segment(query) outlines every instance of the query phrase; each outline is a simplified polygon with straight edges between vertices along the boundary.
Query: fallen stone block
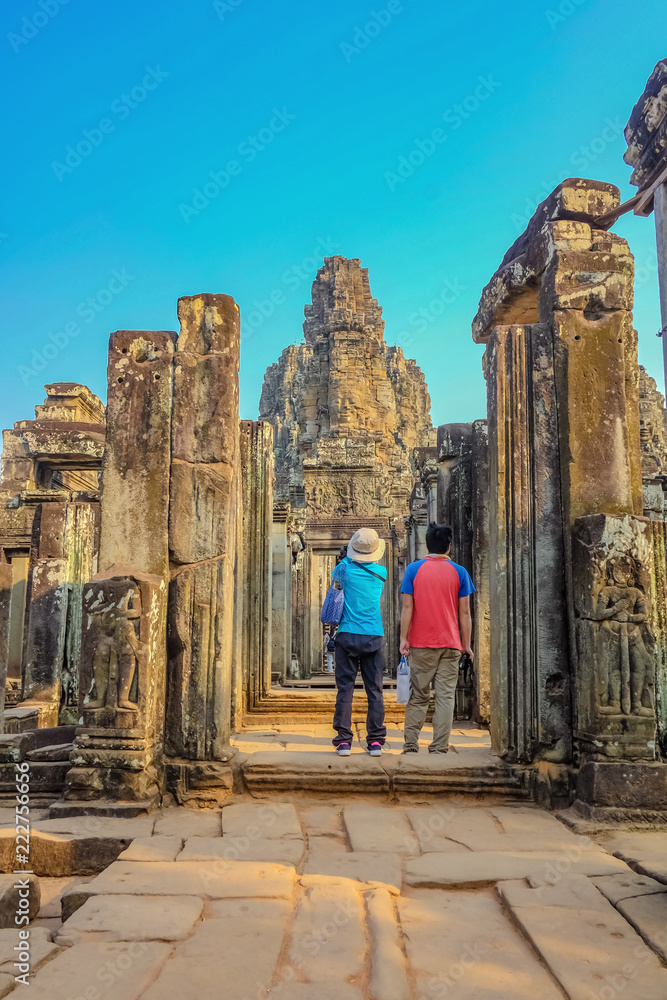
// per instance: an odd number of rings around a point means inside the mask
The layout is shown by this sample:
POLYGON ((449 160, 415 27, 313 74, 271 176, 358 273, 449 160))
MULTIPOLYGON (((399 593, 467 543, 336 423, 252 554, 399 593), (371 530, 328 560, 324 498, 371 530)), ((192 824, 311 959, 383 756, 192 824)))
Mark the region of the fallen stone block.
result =
POLYGON ((28 753, 34 749, 35 745, 35 737, 33 733, 29 732, 22 733, 10 733, 0 734, 0 763, 13 763, 23 761, 28 753))
POLYGON ((31 920, 35 918, 40 908, 41 895, 38 878, 33 874, 25 875, 6 874, 8 875, 0 875, 0 928, 16 927, 15 919, 18 913, 28 913, 31 920))

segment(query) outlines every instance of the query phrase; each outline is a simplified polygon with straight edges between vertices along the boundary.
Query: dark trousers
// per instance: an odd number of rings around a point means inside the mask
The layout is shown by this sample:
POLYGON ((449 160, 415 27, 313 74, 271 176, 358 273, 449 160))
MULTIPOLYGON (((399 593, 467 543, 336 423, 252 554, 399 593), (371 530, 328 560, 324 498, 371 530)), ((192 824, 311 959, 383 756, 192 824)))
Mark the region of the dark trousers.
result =
POLYGON ((384 637, 338 632, 335 641, 335 676, 337 694, 333 725, 338 734, 332 742, 336 746, 342 742, 351 743, 353 738, 351 727, 352 703, 357 673, 360 669, 368 700, 367 727, 367 743, 376 742, 384 744, 386 737, 386 728, 384 723, 383 683, 384 661, 384 637))

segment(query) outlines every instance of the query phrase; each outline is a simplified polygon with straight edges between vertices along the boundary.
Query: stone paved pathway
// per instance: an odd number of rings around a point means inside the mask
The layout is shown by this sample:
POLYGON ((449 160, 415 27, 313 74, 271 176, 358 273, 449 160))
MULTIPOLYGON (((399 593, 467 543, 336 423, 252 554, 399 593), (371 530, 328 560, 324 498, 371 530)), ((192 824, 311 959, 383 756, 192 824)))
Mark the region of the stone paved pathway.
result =
MULTIPOLYGON (((94 820, 99 836, 118 836, 120 823, 129 846, 106 870, 91 879, 41 879, 44 904, 33 929, 34 975, 29 1000, 298 1000, 472 1000, 613 1000, 666 1000, 667 875, 654 860, 667 855, 667 833, 601 835, 595 840, 574 834, 553 816, 527 805, 381 805, 360 800, 326 802, 305 797, 295 804, 272 799, 239 802, 212 813, 169 808, 154 816, 132 820, 94 820)), ((11 970, 16 931, 0 930, 0 998, 13 989, 11 970)), ((90 818, 41 822, 61 841, 90 836, 90 818)))
MULTIPOLYGON (((232 739, 230 744, 243 753, 251 753, 260 751, 315 752, 331 753, 335 730, 329 725, 315 724, 264 726, 255 726, 247 728, 232 739)), ((491 745, 489 731, 466 721, 456 723, 451 735, 450 753, 462 763, 469 758, 480 759, 480 752, 491 761, 491 745)), ((387 728, 387 738, 385 746, 385 753, 393 756, 400 755, 404 743, 402 725, 388 723, 387 728)), ((352 723, 355 736, 351 754, 364 754, 366 750, 366 729, 362 723, 352 723)), ((432 727, 428 725, 423 729, 420 741, 421 756, 426 756, 426 749, 432 738, 432 727)))

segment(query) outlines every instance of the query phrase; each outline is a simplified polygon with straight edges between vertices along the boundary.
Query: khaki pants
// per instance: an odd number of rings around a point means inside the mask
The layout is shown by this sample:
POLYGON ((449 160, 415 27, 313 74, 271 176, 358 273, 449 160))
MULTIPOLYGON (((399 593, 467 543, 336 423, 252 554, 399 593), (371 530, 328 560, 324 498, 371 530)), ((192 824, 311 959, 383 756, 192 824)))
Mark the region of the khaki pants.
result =
POLYGON ((413 647, 410 651, 410 672, 411 692, 405 713, 404 736, 405 747, 418 749, 419 736, 424 723, 429 701, 431 681, 434 681, 435 695, 435 707, 433 721, 433 740, 428 750, 448 751, 453 718, 455 695, 458 678, 461 653, 460 649, 413 647))

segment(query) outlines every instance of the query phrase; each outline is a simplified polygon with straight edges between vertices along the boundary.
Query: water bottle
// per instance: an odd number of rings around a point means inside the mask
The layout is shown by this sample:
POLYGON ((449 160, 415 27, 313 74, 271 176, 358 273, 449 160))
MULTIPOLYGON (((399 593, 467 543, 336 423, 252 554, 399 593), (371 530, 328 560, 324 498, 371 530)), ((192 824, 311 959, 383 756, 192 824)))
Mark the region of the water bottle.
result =
POLYGON ((401 657, 397 670, 397 703, 404 705, 408 703, 410 692, 410 670, 409 665, 405 657, 401 657))

